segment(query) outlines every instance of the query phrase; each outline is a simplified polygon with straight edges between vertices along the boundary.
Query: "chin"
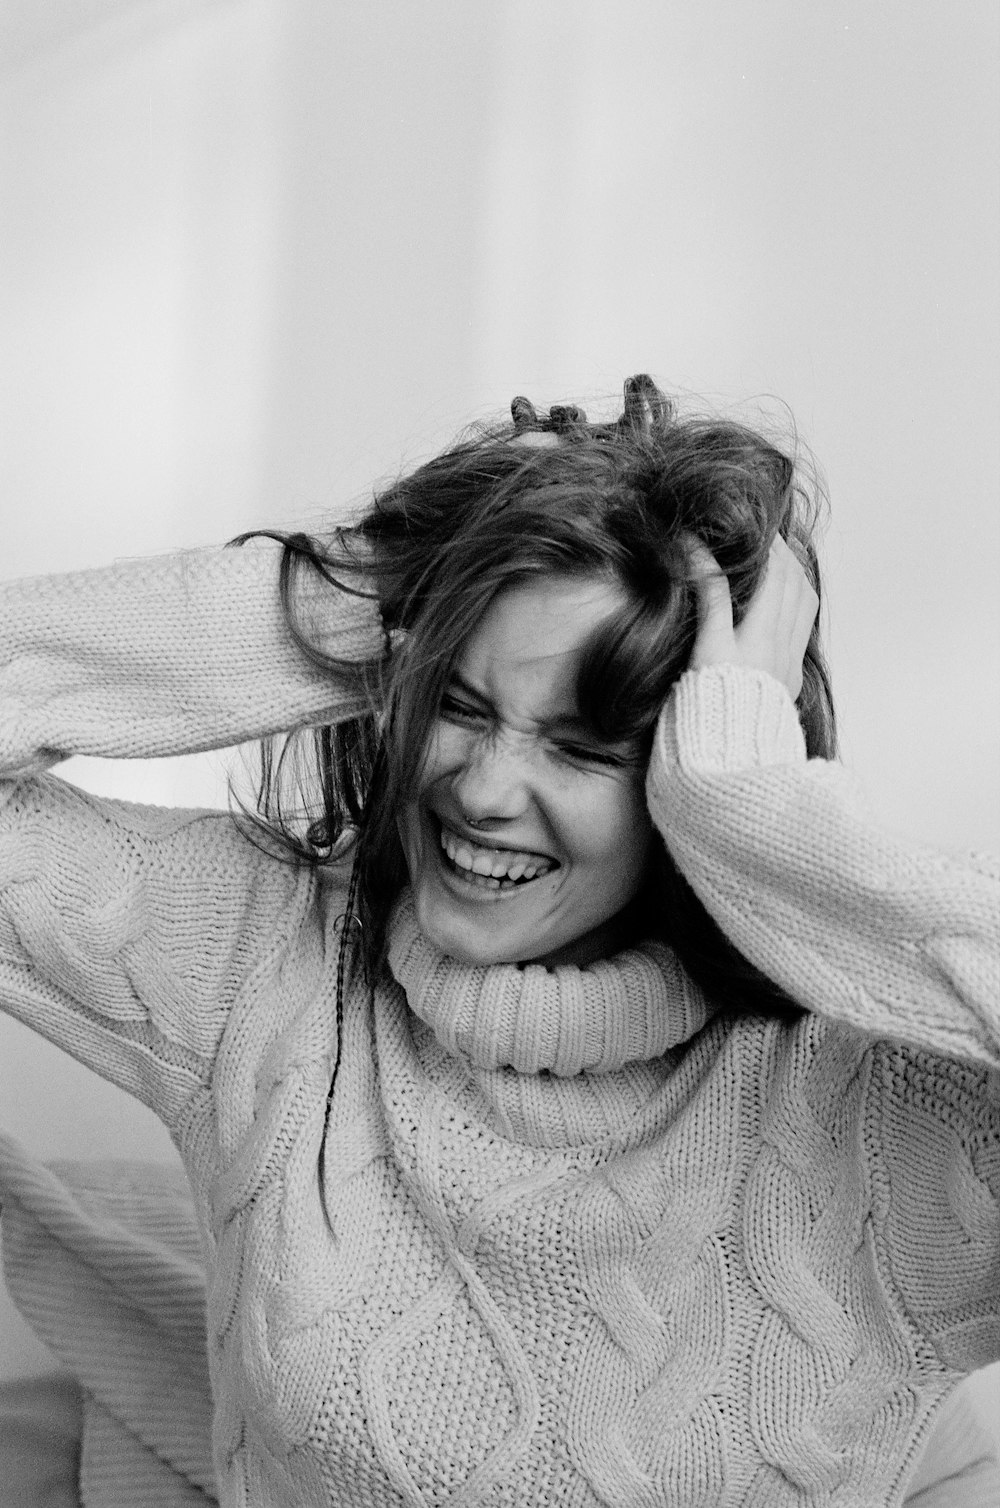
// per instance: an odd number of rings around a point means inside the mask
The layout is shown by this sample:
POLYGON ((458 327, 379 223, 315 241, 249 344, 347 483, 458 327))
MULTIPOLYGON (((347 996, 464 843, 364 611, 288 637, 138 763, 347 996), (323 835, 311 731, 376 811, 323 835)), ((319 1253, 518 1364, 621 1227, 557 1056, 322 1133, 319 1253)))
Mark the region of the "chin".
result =
POLYGON ((612 955, 630 942, 623 926, 625 912, 610 919, 562 937, 557 933, 527 935, 527 929, 490 926, 488 920, 478 923, 458 914, 449 906, 442 906, 418 888, 414 897, 417 924, 423 936, 438 950, 459 962, 475 966, 502 964, 575 965, 584 967, 612 955))
POLYGON ((483 965, 519 961, 517 945, 513 939, 505 943, 502 929, 494 929, 482 924, 478 926, 464 918, 454 915, 450 908, 443 908, 418 891, 414 897, 417 923, 422 935, 437 949, 460 962, 472 965, 483 965))

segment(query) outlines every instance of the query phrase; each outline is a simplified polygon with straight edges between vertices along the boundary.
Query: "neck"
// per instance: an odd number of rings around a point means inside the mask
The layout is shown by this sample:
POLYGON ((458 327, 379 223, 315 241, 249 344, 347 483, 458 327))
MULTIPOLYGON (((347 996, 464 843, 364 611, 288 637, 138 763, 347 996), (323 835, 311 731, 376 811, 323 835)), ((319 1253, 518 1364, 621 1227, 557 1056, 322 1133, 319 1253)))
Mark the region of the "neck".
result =
POLYGON ((687 976, 673 952, 658 942, 649 942, 592 963, 541 963, 480 965, 461 963, 436 950, 419 932, 409 890, 398 900, 390 924, 389 962, 392 973, 404 989, 410 1009, 428 1025, 448 1052, 476 1069, 511 1069, 524 1076, 546 1072, 562 1077, 615 1071, 627 1064, 654 1059, 687 1040, 704 1025, 710 1013, 706 998, 687 976))

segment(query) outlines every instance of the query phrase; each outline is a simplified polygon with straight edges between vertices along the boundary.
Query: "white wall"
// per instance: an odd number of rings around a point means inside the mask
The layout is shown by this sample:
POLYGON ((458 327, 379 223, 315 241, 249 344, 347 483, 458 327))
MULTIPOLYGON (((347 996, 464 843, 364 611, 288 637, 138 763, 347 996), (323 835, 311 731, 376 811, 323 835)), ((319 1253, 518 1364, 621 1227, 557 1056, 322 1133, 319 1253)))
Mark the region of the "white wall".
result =
MULTIPOLYGON (((846 754, 890 823, 939 845, 999 848, 1000 634, 998 470, 1000 237, 996 168, 1000 12, 990 0, 950 7, 844 0, 836 6, 733 0, 509 0, 337 5, 311 0, 8 0, 0 40, 0 244, 3 574, 18 575, 225 538, 243 528, 324 516, 521 390, 544 402, 612 392, 636 369, 719 402, 778 394, 823 463, 834 501, 828 546, 830 633, 846 754)), ((118 1152, 173 1155, 151 1116, 6 1021, 0 1024, 2 1120, 42 1155, 118 1152)), ((224 787, 218 761, 194 760, 150 768, 75 761, 67 774, 97 789, 169 802, 217 802, 224 787)), ((0 1318, 9 1369, 38 1359, 13 1319, 0 1318)))

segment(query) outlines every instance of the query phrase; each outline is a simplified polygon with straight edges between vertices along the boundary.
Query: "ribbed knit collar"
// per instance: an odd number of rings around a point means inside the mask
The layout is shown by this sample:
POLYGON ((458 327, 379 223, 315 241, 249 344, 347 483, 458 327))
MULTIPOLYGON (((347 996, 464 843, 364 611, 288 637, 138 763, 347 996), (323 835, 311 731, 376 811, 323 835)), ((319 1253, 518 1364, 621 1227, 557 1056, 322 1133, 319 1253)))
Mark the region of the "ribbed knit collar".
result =
POLYGON ((389 965, 413 1012, 429 1026, 444 1049, 476 1070, 514 1069, 520 1075, 554 1074, 560 1077, 611 1072, 659 1057, 698 1033, 712 1012, 669 948, 653 940, 586 967, 501 964, 470 966, 439 952, 420 934, 409 889, 398 900, 390 925, 389 965))

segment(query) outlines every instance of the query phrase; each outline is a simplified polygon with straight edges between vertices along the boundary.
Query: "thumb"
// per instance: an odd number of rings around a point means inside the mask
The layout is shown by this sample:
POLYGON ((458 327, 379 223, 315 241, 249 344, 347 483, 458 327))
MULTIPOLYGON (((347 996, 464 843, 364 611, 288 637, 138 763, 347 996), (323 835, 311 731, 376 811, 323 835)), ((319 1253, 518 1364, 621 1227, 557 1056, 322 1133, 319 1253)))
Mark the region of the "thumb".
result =
POLYGON ((735 658, 732 602, 728 580, 710 551, 701 540, 689 533, 684 540, 696 596, 698 627, 690 661, 692 669, 735 658))

